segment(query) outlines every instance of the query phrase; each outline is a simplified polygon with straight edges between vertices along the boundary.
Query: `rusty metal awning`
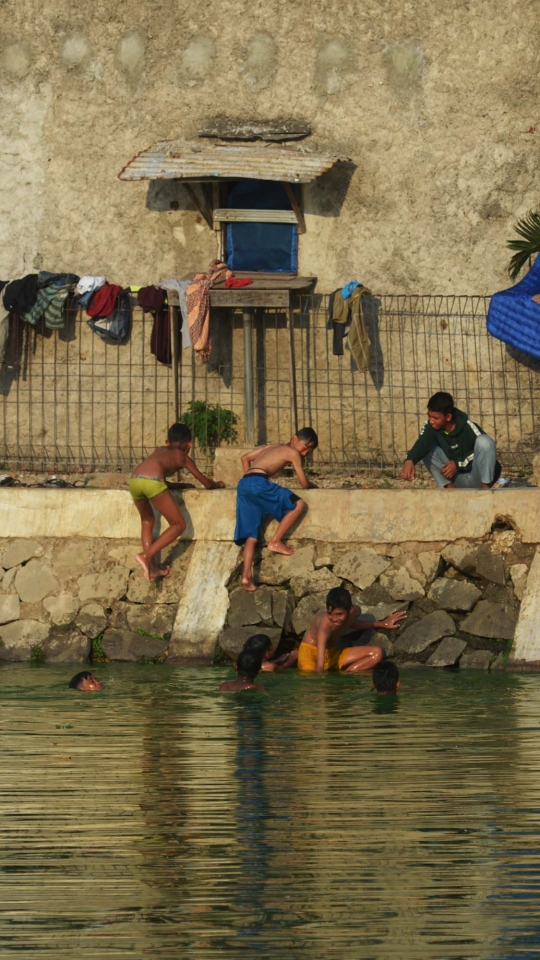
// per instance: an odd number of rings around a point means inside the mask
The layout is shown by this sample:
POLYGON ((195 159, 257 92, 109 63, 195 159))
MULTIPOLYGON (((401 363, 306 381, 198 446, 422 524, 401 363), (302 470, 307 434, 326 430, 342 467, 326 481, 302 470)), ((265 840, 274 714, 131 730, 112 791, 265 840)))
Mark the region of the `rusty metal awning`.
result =
POLYGON ((349 161, 347 157, 307 151, 306 147, 294 147, 261 143, 246 144, 212 142, 207 143, 178 141, 160 141, 137 155, 125 166, 118 176, 121 181, 158 180, 206 181, 247 179, 268 180, 295 183, 307 183, 317 178, 339 161, 349 161))

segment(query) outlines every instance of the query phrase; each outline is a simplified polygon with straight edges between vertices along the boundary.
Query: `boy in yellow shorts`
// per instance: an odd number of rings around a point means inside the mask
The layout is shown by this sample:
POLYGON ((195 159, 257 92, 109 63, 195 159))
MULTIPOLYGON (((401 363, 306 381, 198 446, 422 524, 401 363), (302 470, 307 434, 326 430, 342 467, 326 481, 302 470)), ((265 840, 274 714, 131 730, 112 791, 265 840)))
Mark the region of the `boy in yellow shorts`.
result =
POLYGON ((150 456, 136 467, 129 482, 129 490, 141 517, 143 551, 134 557, 142 568, 145 579, 149 582, 168 575, 170 567, 158 567, 154 558, 160 551, 181 536, 186 526, 186 522, 176 501, 168 488, 165 478, 184 468, 190 471, 197 480, 207 489, 216 489, 225 487, 224 482, 216 482, 202 474, 188 455, 191 446, 192 436, 189 427, 181 423, 175 423, 169 430, 165 446, 158 447, 150 456), (155 520, 152 506, 168 521, 169 527, 154 542, 153 531, 155 520))
POLYGON ((342 587, 336 587, 329 592, 326 601, 326 609, 317 615, 306 632, 300 645, 298 653, 298 669, 307 672, 322 672, 335 669, 350 673, 371 669, 383 658, 384 652, 379 646, 357 645, 338 650, 335 643, 343 638, 345 643, 348 635, 357 643, 359 631, 373 628, 378 629, 395 629, 406 616, 405 611, 393 611, 385 620, 379 621, 360 620, 361 612, 360 608, 352 604, 351 592, 342 587))

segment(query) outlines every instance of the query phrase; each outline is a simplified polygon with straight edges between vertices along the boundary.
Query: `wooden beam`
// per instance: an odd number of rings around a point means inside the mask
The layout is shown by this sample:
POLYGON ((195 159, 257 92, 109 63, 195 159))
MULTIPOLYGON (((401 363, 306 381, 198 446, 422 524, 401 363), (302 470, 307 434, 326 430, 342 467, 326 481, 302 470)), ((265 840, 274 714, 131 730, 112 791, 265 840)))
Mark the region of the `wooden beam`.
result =
POLYGON ((213 223, 212 218, 208 210, 205 209, 192 186, 188 183, 184 181, 181 181, 196 208, 204 219, 208 226, 213 230, 213 223))
POLYGON ((306 234, 306 226, 304 216, 290 183, 284 181, 283 184, 298 224, 298 234, 306 234))
POLYGON ((214 221, 226 223, 239 223, 243 222, 258 223, 297 223, 297 218, 294 211, 282 210, 269 210, 255 209, 233 208, 218 208, 213 211, 214 221))

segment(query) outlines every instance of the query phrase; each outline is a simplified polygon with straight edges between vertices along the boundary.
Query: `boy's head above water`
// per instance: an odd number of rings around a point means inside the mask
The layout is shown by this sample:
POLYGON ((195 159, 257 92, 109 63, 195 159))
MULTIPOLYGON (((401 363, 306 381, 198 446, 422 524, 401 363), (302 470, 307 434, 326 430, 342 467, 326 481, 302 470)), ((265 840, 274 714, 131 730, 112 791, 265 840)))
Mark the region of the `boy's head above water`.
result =
POLYGON ((84 691, 97 691, 102 690, 102 685, 92 672, 88 671, 82 671, 72 678, 69 683, 69 688, 84 691))
POLYGON ((298 452, 303 457, 307 456, 307 455, 318 447, 318 437, 315 431, 310 427, 304 427, 298 431, 292 438, 289 444, 290 447, 298 452))
POLYGON ((269 637, 264 634, 258 634, 249 638, 245 643, 242 652, 248 652, 258 654, 260 653, 263 662, 269 660, 273 653, 273 646, 269 637))
POLYGON ((455 415, 455 410, 453 398, 451 394, 443 391, 439 391, 432 396, 428 402, 427 413, 430 426, 437 431, 443 429, 453 422, 455 415))
POLYGON ((329 591, 326 600, 326 609, 328 618, 333 625, 337 627, 341 626, 347 618, 353 606, 351 594, 346 588, 340 587, 336 587, 329 591))
POLYGON ((166 441, 167 445, 175 444, 181 446, 186 452, 190 449, 192 441, 192 433, 190 428, 186 424, 180 423, 175 423, 169 428, 166 441))
POLYGON ((239 655, 236 664, 238 675, 238 679, 253 683, 261 669, 263 658, 263 652, 260 650, 249 650, 243 649, 239 655))
POLYGON ((374 667, 372 673, 372 677, 373 687, 378 694, 396 694, 400 688, 399 672, 398 667, 391 661, 387 660, 383 660, 374 667))

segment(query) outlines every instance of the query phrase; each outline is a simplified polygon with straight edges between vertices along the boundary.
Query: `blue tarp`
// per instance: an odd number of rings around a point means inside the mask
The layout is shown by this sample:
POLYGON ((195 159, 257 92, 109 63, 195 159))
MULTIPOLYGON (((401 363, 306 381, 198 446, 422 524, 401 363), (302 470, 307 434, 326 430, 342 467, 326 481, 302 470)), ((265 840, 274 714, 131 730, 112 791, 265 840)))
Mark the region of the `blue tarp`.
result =
POLYGON ((535 357, 540 357, 540 305, 532 301, 532 296, 540 293, 540 254, 524 278, 514 286, 494 294, 491 300, 487 317, 487 328, 490 334, 506 343, 535 357))

